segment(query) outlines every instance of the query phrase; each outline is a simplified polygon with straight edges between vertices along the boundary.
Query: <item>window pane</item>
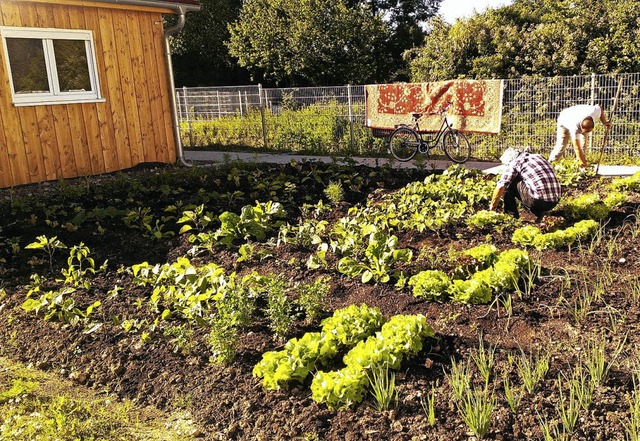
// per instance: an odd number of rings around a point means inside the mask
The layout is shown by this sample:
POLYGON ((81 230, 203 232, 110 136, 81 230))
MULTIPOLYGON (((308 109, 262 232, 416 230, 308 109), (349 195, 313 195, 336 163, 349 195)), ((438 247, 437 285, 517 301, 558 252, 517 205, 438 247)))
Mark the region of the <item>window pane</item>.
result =
POLYGON ((92 91, 87 58, 87 53, 84 40, 65 40, 55 39, 53 41, 60 91, 62 92, 79 91, 92 91))
POLYGON ((11 68, 14 89, 16 94, 24 93, 43 92, 49 92, 49 86, 42 40, 30 38, 6 38, 9 61, 11 68))

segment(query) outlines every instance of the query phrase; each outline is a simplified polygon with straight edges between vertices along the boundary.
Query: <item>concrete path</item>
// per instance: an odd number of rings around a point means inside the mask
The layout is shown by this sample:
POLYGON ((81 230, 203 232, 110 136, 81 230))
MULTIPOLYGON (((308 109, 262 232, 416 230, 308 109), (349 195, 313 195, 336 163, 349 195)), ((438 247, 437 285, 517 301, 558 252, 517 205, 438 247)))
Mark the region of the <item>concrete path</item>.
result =
MULTIPOLYGON (((446 160, 430 160, 401 162, 382 158, 370 158, 356 157, 348 159, 324 156, 281 154, 255 153, 209 151, 198 150, 184 151, 184 159, 188 162, 220 163, 238 160, 246 162, 287 164, 292 160, 299 162, 317 162, 346 164, 354 161, 358 164, 373 167, 387 165, 396 168, 411 168, 422 167, 426 169, 443 170, 454 163, 446 160)), ((629 176, 640 171, 640 166, 628 166, 600 165, 598 174, 604 176, 629 176)), ((469 161, 463 165, 468 168, 478 169, 491 174, 501 174, 502 165, 498 162, 469 161)))

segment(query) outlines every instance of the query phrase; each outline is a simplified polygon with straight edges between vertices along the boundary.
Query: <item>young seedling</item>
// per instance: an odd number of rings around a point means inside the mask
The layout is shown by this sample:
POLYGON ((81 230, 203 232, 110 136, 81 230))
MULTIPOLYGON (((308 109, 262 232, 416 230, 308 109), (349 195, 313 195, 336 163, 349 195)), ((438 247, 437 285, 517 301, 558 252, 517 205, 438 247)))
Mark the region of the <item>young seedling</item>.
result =
POLYGON ((61 241, 57 239, 57 236, 55 236, 48 238, 44 235, 38 236, 36 241, 29 244, 24 248, 29 249, 37 249, 45 251, 49 257, 49 261, 50 271, 53 272, 53 256, 56 250, 68 248, 61 241))
POLYGON ((525 355, 524 351, 521 348, 521 356, 515 357, 509 357, 511 362, 515 364, 517 369, 517 372, 522 381, 525 388, 529 394, 532 394, 535 390, 538 384, 545 376, 549 368, 549 362, 550 356, 548 353, 540 354, 534 357, 525 355))
POLYGON ((395 372, 389 370, 388 365, 383 367, 378 366, 372 369, 368 376, 368 380, 371 387, 371 393, 375 400, 375 408, 379 411, 387 411, 393 404, 397 403, 397 392, 395 382, 395 372))
POLYGON ((465 423, 478 439, 483 439, 487 432, 490 425, 492 412, 495 404, 495 397, 492 391, 491 393, 485 388, 475 388, 473 389, 467 388, 461 399, 457 403, 458 411, 465 423))
POLYGON ((638 386, 638 381, 637 376, 634 376, 634 387, 630 397, 628 398, 629 402, 629 415, 624 422, 622 422, 626 435, 626 439, 630 441, 640 441, 640 390, 638 386))
POLYGON ((563 392, 563 386, 560 375, 558 377, 557 384, 559 395, 558 408, 559 406, 560 417, 564 433, 570 435, 574 433, 576 428, 581 407, 576 388, 572 382, 570 382, 568 390, 569 394, 568 398, 563 392))
POLYGON ((325 188, 324 193, 328 200, 334 205, 336 205, 344 200, 345 193, 341 181, 333 182, 333 181, 325 188))
POLYGON ((427 395, 421 397, 421 404, 427 418, 427 423, 432 427, 434 426, 436 421, 435 406, 435 390, 437 386, 437 382, 431 389, 427 395))
POLYGON ((453 398, 456 400, 462 399, 464 392, 470 387, 469 364, 463 362, 457 363, 452 357, 451 362, 451 373, 445 375, 450 384, 452 391, 453 398))
POLYGON ((515 414, 519 406, 522 399, 522 394, 520 390, 514 389, 511 385, 509 378, 505 375, 503 382, 505 398, 511 410, 515 414))
POLYGON ((477 350, 471 352, 471 357, 476 365, 485 383, 485 387, 488 387, 489 382, 494 364, 495 347, 489 346, 489 349, 485 348, 484 342, 482 336, 481 336, 479 340, 479 346, 477 350))

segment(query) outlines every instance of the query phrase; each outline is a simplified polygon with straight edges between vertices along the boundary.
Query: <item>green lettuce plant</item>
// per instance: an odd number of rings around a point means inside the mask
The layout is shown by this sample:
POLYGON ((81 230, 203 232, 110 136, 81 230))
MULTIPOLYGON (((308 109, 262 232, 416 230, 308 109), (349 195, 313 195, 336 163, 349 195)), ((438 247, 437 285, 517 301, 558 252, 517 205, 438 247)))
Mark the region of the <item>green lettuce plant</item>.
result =
POLYGON ((481 281, 470 279, 465 280, 455 279, 448 289, 448 293, 453 301, 472 304, 485 303, 489 302, 492 297, 492 291, 489 285, 481 281))
POLYGON ((600 197, 598 194, 593 193, 591 194, 584 194, 565 201, 561 207, 568 218, 579 220, 584 219, 592 219, 600 222, 609 216, 610 208, 600 197))
POLYGON ((631 176, 613 179, 608 187, 615 191, 632 191, 636 192, 640 191, 640 172, 637 172, 631 176))
POLYGON ((416 297, 423 297, 429 300, 444 300, 451 281, 444 271, 436 270, 425 270, 415 275, 410 278, 408 284, 413 287, 413 295, 416 297))
POLYGON ((500 232, 505 228, 514 224, 516 219, 504 213, 499 213, 492 210, 480 210, 467 217, 466 222, 467 226, 471 229, 481 230, 485 229, 494 228, 500 232))

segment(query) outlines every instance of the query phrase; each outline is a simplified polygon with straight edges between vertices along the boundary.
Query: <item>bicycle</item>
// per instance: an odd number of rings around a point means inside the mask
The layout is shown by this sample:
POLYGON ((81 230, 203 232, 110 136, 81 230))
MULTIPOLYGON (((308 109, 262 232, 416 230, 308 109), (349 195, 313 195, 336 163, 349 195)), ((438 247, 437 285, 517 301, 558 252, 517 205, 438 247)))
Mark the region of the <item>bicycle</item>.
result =
POLYGON ((440 129, 436 132, 431 132, 428 137, 423 137, 419 127, 419 121, 423 114, 421 113, 412 113, 412 119, 413 125, 403 124, 395 126, 395 130, 391 134, 389 140, 389 150, 393 157, 400 161, 409 161, 418 153, 426 154, 428 156, 430 151, 438 146, 440 142, 446 156, 452 161, 460 164, 465 162, 470 158, 471 150, 470 143, 465 135, 452 127, 448 121, 446 116, 446 112, 452 103, 448 102, 446 106, 439 111, 429 113, 429 115, 442 115, 443 119, 440 129))

